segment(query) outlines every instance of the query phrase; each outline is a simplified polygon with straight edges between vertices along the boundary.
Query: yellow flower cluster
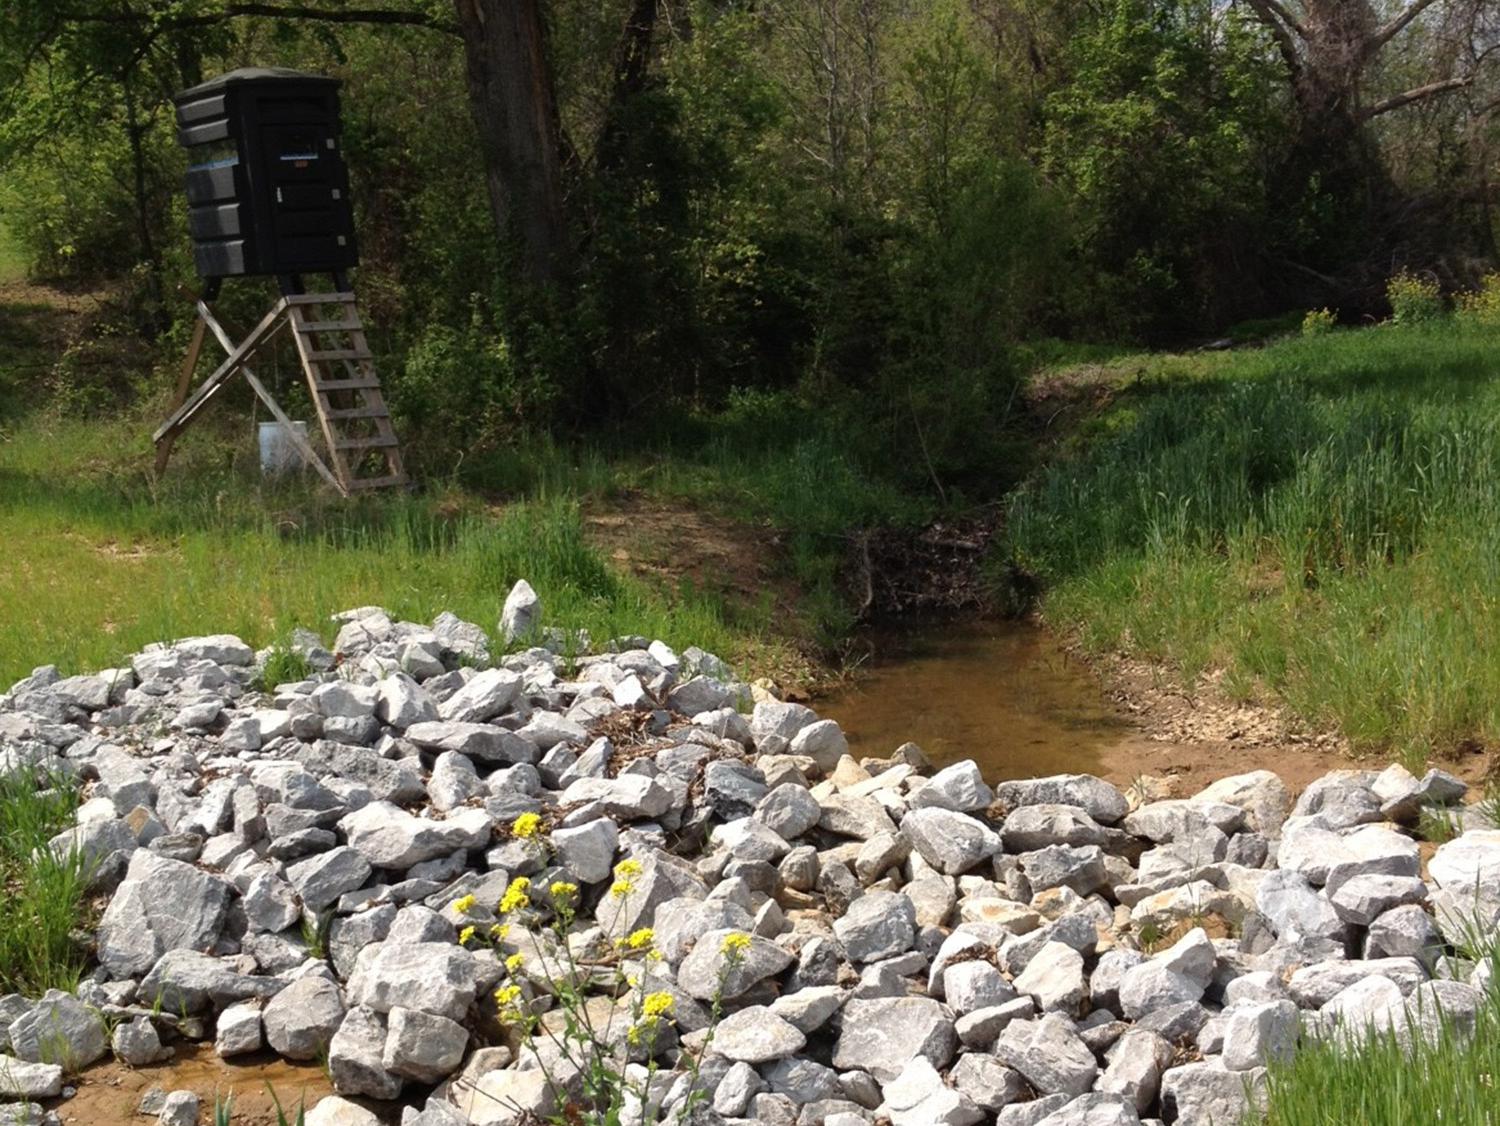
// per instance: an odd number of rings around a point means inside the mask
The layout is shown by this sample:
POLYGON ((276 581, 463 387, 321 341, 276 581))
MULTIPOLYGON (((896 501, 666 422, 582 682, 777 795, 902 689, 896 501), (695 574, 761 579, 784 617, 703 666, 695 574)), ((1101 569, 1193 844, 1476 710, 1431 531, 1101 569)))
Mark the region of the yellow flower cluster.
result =
POLYGON ((476 904, 476 897, 471 894, 467 894, 453 902, 451 906, 457 911, 462 914, 468 914, 476 904))
POLYGON ((460 933, 458 941, 460 945, 466 945, 473 939, 475 931, 475 927, 471 925, 463 928, 460 933))
POLYGON ((493 995, 499 1011, 499 1018, 503 1021, 514 1021, 521 1017, 520 1002, 522 998, 522 991, 520 986, 512 984, 498 988, 493 995))
POLYGON ((744 953, 751 945, 750 936, 742 932, 734 932, 725 936, 721 943, 720 951, 722 955, 731 958, 743 957, 744 953))
POLYGON ((567 900, 577 895, 579 888, 576 883, 564 881, 555 881, 549 886, 549 891, 554 900, 567 900))
POLYGON ((631 950, 649 949, 654 941, 654 931, 650 928, 640 928, 632 933, 624 940, 624 944, 631 950))
POLYGON ((642 867, 638 860, 632 859, 623 860, 615 867, 614 872, 616 879, 610 890, 609 894, 615 898, 623 898, 629 895, 634 889, 636 880, 642 873, 642 867))
POLYGON ((498 942, 503 940, 509 935, 510 929, 509 924, 495 924, 490 927, 489 933, 491 938, 498 942))
POLYGON ((527 812, 518 816, 512 824, 511 829, 512 835, 521 839, 533 839, 541 833, 542 827, 541 817, 536 812, 527 812))
POLYGON ((504 915, 530 906, 530 899, 528 893, 530 886, 530 880, 526 877, 516 877, 510 883, 499 904, 499 912, 504 915))
POLYGON ((513 976, 517 974, 524 964, 525 959, 522 953, 518 952, 509 956, 504 963, 507 971, 513 976))
POLYGON ((653 1020, 672 1014, 675 1002, 672 993, 663 991, 648 994, 643 998, 642 1007, 642 1013, 645 1018, 653 1020))

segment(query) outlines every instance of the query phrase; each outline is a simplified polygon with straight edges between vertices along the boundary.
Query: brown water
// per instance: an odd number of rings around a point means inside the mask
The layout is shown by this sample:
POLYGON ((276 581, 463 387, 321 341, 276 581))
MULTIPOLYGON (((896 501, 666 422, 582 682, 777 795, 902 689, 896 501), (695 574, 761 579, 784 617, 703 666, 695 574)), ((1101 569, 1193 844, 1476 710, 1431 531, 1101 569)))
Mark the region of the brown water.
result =
POLYGON ((1044 630, 1017 622, 934 623, 904 630, 878 632, 869 637, 872 655, 846 688, 813 704, 820 715, 840 722, 855 756, 886 757, 907 740, 918 744, 938 766, 973 757, 990 781, 1068 772, 1105 773, 1101 756, 1129 741, 1135 729, 1106 698, 1096 677, 1081 663, 1068 657, 1044 630))

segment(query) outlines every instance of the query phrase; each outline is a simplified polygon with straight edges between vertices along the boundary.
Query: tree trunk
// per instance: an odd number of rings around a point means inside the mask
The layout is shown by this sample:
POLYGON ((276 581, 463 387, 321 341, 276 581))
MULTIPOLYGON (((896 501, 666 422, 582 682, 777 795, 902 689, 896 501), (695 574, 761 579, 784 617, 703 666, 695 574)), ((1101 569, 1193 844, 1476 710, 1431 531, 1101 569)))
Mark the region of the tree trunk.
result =
POLYGON ((466 56, 470 107, 476 122, 484 158, 491 208, 500 237, 519 252, 520 273, 525 280, 543 285, 560 281, 568 272, 570 256, 562 189, 559 121, 540 0, 455 0, 466 56))

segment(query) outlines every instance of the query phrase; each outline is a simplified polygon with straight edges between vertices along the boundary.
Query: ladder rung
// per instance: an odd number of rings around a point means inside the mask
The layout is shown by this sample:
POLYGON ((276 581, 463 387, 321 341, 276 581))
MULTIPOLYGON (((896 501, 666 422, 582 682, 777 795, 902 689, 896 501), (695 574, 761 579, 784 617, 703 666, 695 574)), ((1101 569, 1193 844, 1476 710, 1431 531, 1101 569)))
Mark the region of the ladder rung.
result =
POLYGON ((357 318, 351 321, 304 321, 295 323, 296 331, 303 335, 341 331, 363 331, 363 327, 357 318))
POLYGON ((323 411, 324 417, 334 420, 370 419, 374 418, 389 417, 389 412, 384 406, 371 406, 365 407, 343 409, 339 408, 328 408, 323 411))
POLYGON ((335 443, 335 447, 340 450, 354 450, 396 446, 398 442, 394 436, 388 435, 375 435, 377 436, 338 439, 335 443))
POLYGON ((314 387, 320 394, 328 392, 378 388, 380 384, 379 378, 371 376, 340 379, 314 379, 314 387))
POLYGON ((306 359, 311 363, 368 359, 373 358, 371 353, 365 348, 348 348, 319 351, 310 349, 306 354, 306 359))
POLYGON ((352 491, 357 491, 402 485, 406 484, 408 479, 404 473, 375 478, 356 478, 348 481, 348 488, 352 491))

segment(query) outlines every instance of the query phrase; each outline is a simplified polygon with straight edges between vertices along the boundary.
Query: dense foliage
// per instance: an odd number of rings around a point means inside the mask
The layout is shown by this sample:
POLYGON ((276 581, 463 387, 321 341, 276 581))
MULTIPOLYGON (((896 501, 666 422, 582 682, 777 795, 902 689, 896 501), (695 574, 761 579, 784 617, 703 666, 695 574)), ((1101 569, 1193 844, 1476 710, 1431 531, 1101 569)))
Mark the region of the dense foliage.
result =
POLYGON ((1382 306, 1385 278, 1399 269, 1453 288, 1493 266, 1494 12, 1476 0, 1368 0, 1279 4, 1209 0, 604 0, 525 0, 543 16, 567 234, 566 268, 540 285, 507 221, 498 223, 485 176, 494 116, 475 95, 469 11, 500 8, 493 0, 326 0, 294 6, 221 0, 112 0, 107 4, 0 0, 0 220, 44 279, 125 279, 131 322, 148 333, 182 332, 173 283, 191 280, 170 94, 233 65, 281 65, 330 72, 344 79, 346 134, 365 258, 357 284, 380 334, 392 396, 407 429, 446 456, 527 427, 629 422, 721 406, 734 389, 785 392, 841 416, 877 454, 940 494, 995 472, 974 432, 1006 425, 1019 375, 1010 345, 1038 333, 1095 339, 1200 340, 1245 317, 1328 306, 1346 319, 1382 306), (1359 65, 1329 69, 1341 42, 1359 65))

